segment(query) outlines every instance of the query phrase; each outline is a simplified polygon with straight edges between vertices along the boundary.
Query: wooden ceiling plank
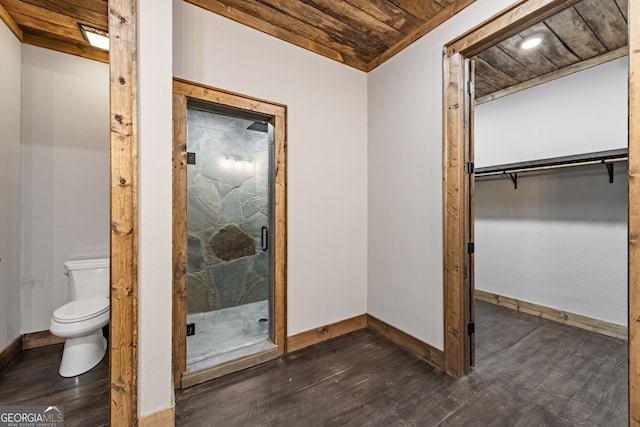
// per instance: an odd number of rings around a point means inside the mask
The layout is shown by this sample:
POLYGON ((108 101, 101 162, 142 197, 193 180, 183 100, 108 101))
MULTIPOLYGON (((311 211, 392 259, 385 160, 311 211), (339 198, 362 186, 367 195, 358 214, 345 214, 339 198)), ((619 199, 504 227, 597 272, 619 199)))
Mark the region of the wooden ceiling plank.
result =
POLYGON ((486 79, 482 76, 476 73, 475 78, 475 97, 482 97, 486 95, 497 91, 502 88, 498 86, 486 79))
POLYGON ((54 34, 56 33, 54 27, 61 27, 66 34, 70 31, 75 29, 81 40, 83 39, 79 29, 77 20, 63 14, 54 12, 54 11, 30 4, 24 2, 19 0, 2 0, 5 7, 11 14, 18 24, 37 29, 37 25, 32 24, 32 22, 41 23, 46 23, 46 30, 54 34))
POLYGON ((38 18, 13 11, 11 13, 15 20, 22 28, 24 33, 32 32, 32 30, 41 30, 52 35, 53 38, 62 37, 81 42, 86 42, 77 24, 74 26, 63 25, 59 22, 55 22, 44 19, 38 18))
POLYGON ((364 12, 376 18, 406 35, 420 26, 423 22, 412 15, 407 13, 402 9, 396 6, 391 2, 387 0, 345 0, 350 4, 358 8, 364 12))
POLYGON ((490 82, 494 85, 498 87, 502 88, 515 85, 521 83, 511 76, 505 73, 500 70, 495 68, 490 64, 485 61, 480 57, 476 55, 476 76, 482 76, 486 80, 490 82))
POLYGON ((500 70, 514 79, 518 82, 522 82, 528 80, 537 76, 537 75, 505 52, 497 46, 494 46, 476 55, 494 68, 500 70))
POLYGON ((627 45, 627 23, 615 0, 583 0, 574 7, 597 36, 606 48, 611 51, 621 47, 627 45))
POLYGON ((276 25, 269 20, 270 16, 267 12, 276 12, 252 0, 249 5, 253 6, 248 12, 238 7, 234 7, 217 0, 184 0, 189 3, 252 28, 320 55, 363 71, 367 68, 367 64, 358 59, 353 50, 330 40, 321 44, 315 36, 327 38, 327 34, 308 34, 311 30, 307 27, 294 29, 297 31, 290 30, 296 25, 303 27, 298 21, 291 19, 286 29, 276 25))
POLYGON ((8 28, 16 37, 18 40, 23 41, 23 31, 18 25, 10 14, 4 7, 1 3, 0 6, 0 18, 8 28))
POLYGON ((548 73, 558 69, 558 67, 550 61, 536 49, 526 50, 521 49, 520 45, 524 39, 520 34, 517 34, 497 44, 497 46, 510 56, 536 74, 539 75, 548 73))
POLYGON ((377 39, 387 46, 391 46, 404 37, 404 34, 392 27, 345 1, 325 0, 301 0, 305 3, 368 35, 377 39))
POLYGON ((434 17, 443 10, 443 7, 435 1, 431 0, 392 0, 393 3, 424 22, 428 21, 434 17))
POLYGON ((623 47, 618 49, 590 59, 576 63, 539 77, 501 90, 481 97, 477 97, 475 101, 476 105, 496 99, 557 79, 619 58, 628 55, 628 47, 623 47))
POLYGON ((47 34, 43 32, 33 32, 31 31, 24 34, 24 43, 73 55, 105 63, 109 63, 109 56, 108 52, 100 49, 94 48, 90 44, 78 42, 74 40, 65 40, 53 34, 47 34))
POLYGON ((617 5, 625 20, 628 24, 628 8, 629 10, 628 0, 615 0, 617 5))
POLYGON ((563 11, 545 20, 545 24, 560 38, 565 45, 581 59, 586 59, 606 53, 607 50, 573 6, 563 11))
POLYGON ((431 19, 423 24, 396 44, 388 49, 369 63, 367 67, 367 71, 370 71, 388 60, 411 44, 431 31, 473 3, 476 0, 457 0, 448 7, 444 9, 431 19))
MULTIPOLYGON (((385 44, 375 39, 372 39, 365 34, 328 15, 314 7, 300 1, 294 3, 290 0, 258 0, 259 2, 296 19, 302 23, 309 27, 313 27, 323 32, 344 46, 349 46, 356 52, 358 57, 363 59, 366 58, 372 59, 388 48, 385 44)), ((279 26, 278 18, 280 20, 283 14, 277 14, 272 22, 279 26)), ((230 0, 224 0, 225 3, 230 3, 230 0)))
POLYGON ((564 45, 544 23, 538 23, 520 32, 521 36, 528 37, 536 35, 540 35, 544 38, 545 42, 539 45, 536 49, 555 65, 558 68, 563 68, 580 61, 580 59, 564 45))
POLYGON ((108 26, 107 9, 102 13, 87 9, 79 5, 74 2, 72 3, 62 0, 53 1, 47 0, 23 0, 23 2, 57 13, 62 14, 75 19, 81 23, 87 24, 99 29, 106 31, 108 30, 108 26))

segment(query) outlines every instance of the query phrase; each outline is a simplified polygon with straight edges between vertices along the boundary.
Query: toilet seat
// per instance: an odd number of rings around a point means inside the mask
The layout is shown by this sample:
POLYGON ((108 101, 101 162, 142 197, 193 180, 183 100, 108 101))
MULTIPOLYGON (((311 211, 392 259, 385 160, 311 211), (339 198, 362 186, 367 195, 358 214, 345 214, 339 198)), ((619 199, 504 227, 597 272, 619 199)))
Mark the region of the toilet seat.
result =
POLYGON ((91 319, 99 316, 109 311, 110 300, 107 298, 96 298, 94 299, 78 300, 70 302, 56 309, 53 314, 53 318, 56 322, 64 324, 69 323, 75 323, 91 319))

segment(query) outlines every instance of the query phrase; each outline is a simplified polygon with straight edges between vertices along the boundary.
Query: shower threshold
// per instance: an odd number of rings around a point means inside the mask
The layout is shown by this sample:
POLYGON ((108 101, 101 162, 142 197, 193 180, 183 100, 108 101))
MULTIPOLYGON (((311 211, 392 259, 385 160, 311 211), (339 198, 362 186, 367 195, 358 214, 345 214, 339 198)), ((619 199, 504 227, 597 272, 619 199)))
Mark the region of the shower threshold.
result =
POLYGON ((187 323, 195 323, 195 335, 187 337, 187 373, 200 371, 251 355, 263 353, 278 348, 269 338, 268 300, 257 302, 209 312, 187 315, 187 323))

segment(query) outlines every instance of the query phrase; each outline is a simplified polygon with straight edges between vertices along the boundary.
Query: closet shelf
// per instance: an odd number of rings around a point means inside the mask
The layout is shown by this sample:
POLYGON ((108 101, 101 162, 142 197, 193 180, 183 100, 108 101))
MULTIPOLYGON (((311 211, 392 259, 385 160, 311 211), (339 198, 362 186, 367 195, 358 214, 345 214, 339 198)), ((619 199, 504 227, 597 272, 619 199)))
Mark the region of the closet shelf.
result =
POLYGON ((476 168, 474 173, 477 178, 501 175, 509 176, 517 190, 518 173, 529 172, 590 165, 601 164, 605 165, 609 178, 609 182, 613 184, 613 171, 614 163, 628 160, 628 148, 619 149, 596 152, 567 156, 558 157, 522 162, 498 165, 476 168))

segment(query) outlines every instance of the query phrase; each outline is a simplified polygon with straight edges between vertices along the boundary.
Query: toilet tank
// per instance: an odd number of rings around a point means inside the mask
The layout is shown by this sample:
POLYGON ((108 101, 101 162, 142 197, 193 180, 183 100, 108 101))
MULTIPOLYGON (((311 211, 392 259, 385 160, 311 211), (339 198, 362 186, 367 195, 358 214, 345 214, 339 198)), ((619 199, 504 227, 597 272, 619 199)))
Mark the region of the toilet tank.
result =
POLYGON ((82 299, 103 297, 110 298, 110 288, 109 284, 110 280, 109 259, 89 259, 87 260, 75 260, 64 262, 65 273, 68 277, 71 301, 82 299))

